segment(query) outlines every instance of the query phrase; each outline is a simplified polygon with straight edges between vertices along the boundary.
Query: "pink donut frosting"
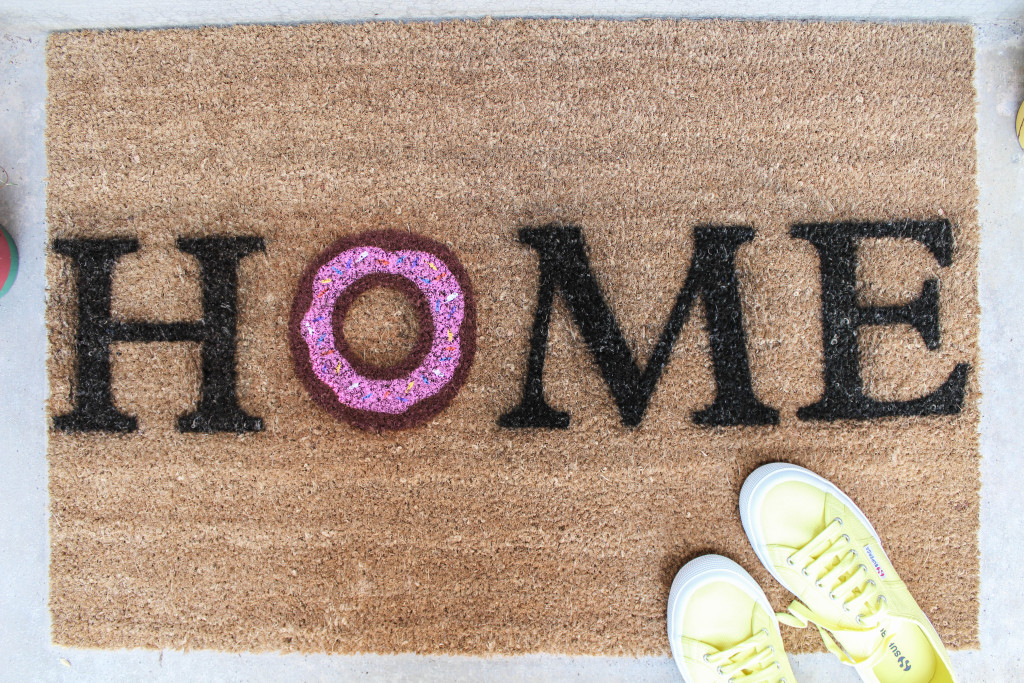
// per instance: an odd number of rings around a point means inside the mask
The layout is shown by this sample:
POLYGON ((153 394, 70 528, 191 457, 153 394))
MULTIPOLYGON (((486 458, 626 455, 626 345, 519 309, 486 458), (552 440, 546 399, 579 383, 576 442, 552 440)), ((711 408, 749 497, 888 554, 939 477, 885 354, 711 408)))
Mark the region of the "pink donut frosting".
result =
POLYGON ((341 403, 354 409, 395 415, 403 413, 419 402, 438 393, 452 380, 461 359, 461 328, 465 313, 465 294, 455 276, 437 255, 415 249, 390 251, 374 246, 362 246, 340 252, 318 270, 313 281, 312 301, 301 320, 301 336, 308 348, 310 365, 315 376, 330 388, 341 403), (333 318, 336 304, 343 292, 360 279, 375 273, 398 275, 411 281, 426 298, 433 322, 433 335, 431 347, 420 365, 405 376, 393 379, 374 379, 358 373, 336 347, 333 318))

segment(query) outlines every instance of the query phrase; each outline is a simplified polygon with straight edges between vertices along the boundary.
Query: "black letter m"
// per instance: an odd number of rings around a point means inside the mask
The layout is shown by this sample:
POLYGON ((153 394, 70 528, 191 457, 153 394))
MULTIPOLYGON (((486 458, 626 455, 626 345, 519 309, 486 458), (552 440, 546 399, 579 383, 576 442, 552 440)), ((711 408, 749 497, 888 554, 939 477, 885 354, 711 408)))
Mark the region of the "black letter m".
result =
POLYGON ((53 250, 74 260, 77 275, 78 319, 76 342, 77 362, 74 408, 70 413, 54 417, 54 426, 59 430, 129 432, 137 428, 136 418, 119 411, 112 403, 110 345, 114 342, 169 342, 188 341, 201 343, 202 378, 200 399, 196 411, 179 417, 178 430, 185 432, 246 432, 263 430, 262 419, 247 414, 237 405, 235 359, 237 304, 237 267, 241 257, 264 248, 263 239, 256 237, 178 239, 178 249, 196 257, 201 265, 203 317, 199 320, 163 323, 117 320, 111 317, 112 272, 119 257, 139 249, 136 239, 58 239, 53 241, 53 250))
POLYGON ((519 240, 539 251, 540 279, 522 403, 499 418, 499 425, 510 428, 568 428, 570 414, 550 408, 543 395, 543 369, 554 293, 557 287, 597 364, 619 410, 621 421, 628 426, 639 425, 683 324, 687 321, 694 300, 700 295, 704 302, 717 390, 716 400, 708 407, 693 414, 694 422, 708 426, 777 424, 779 412, 761 403, 753 393, 734 262, 737 248, 754 237, 751 229, 740 227, 699 227, 694 229, 695 250, 689 273, 670 313, 670 317, 645 368, 640 370, 600 289, 587 259, 582 231, 577 227, 546 226, 541 228, 520 230, 519 240))

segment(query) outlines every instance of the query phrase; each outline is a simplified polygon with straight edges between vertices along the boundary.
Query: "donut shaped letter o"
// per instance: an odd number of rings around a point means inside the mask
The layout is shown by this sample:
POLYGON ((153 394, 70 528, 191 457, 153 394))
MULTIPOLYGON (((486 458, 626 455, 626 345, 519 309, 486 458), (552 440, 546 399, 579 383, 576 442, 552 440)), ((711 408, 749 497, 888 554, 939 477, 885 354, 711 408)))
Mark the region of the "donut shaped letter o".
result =
POLYGON ((322 253, 306 268, 293 303, 289 328, 290 345, 297 372, 314 400, 331 414, 360 428, 377 430, 410 428, 427 421, 447 406, 466 381, 476 350, 476 307, 469 277, 454 253, 437 241, 398 231, 374 231, 341 238, 322 253), (407 295, 417 311, 419 335, 412 352, 395 366, 380 367, 365 363, 352 352, 342 334, 344 319, 350 305, 363 292, 374 287, 389 287, 407 295))

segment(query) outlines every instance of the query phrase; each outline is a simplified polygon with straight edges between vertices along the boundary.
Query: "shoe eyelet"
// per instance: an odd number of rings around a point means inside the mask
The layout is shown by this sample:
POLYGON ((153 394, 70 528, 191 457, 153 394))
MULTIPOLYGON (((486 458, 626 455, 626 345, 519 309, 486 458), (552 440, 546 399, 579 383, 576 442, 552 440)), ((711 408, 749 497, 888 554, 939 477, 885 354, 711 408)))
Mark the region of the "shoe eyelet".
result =
POLYGON ((774 646, 769 646, 769 652, 770 654, 774 654, 775 653, 775 649, 774 646))
POLYGON ((824 583, 820 581, 816 581, 815 584, 816 587, 820 589, 824 589, 825 587, 824 583))
POLYGON ((833 591, 832 593, 831 590, 828 595, 831 600, 836 600, 837 598, 836 596, 833 591))
POLYGON ((873 587, 877 587, 877 586, 876 582, 872 579, 869 579, 868 582, 869 585, 873 587))
POLYGON ((710 665, 710 661, 708 653, 703 653, 702 658, 703 662, 710 665))
POLYGON ((856 614, 856 623, 859 625, 863 626, 864 622, 862 617, 859 613, 857 616, 856 614))
POLYGON ((769 634, 769 633, 767 628, 763 628, 759 631, 765 636, 768 636, 769 634))
POLYGON ((866 573, 869 573, 867 566, 863 564, 858 565, 858 568, 862 570, 866 573))
MULTIPOLYGON (((842 536, 842 537, 846 542, 850 543, 851 541, 851 539, 849 535, 844 533, 842 536)), ((853 552, 856 554, 856 553, 854 550, 853 552)))
POLYGON ((887 598, 883 595, 879 595, 878 598, 877 602, 885 604, 887 604, 887 598))
POLYGON ((843 603, 842 606, 843 611, 847 613, 848 613, 851 611, 850 609, 846 603, 843 603))
POLYGON ((786 558, 786 560, 787 564, 792 567, 792 566, 796 566, 792 556, 790 556, 786 558))
POLYGON ((837 516, 831 521, 834 522, 838 522, 839 526, 842 527, 843 525, 843 521, 841 517, 837 516))
POLYGON ((809 571, 805 568, 801 570, 801 574, 805 577, 809 577, 810 575, 809 571))
POLYGON ((722 666, 718 666, 716 669, 717 674, 721 676, 722 675, 724 675, 724 670, 722 666))
POLYGON ((776 665, 777 670, 781 670, 781 666, 779 662, 775 662, 775 667, 776 665))

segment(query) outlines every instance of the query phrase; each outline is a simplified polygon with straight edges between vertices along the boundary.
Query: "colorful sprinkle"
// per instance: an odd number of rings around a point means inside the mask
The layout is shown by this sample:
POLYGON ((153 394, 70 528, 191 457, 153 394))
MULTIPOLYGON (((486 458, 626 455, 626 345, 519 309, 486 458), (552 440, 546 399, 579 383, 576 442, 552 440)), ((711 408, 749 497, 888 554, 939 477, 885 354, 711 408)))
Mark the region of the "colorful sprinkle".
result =
POLYGON ((411 250, 400 253, 367 245, 337 254, 332 261, 323 264, 313 280, 312 295, 316 301, 308 309, 302 323, 303 335, 308 346, 315 374, 332 388, 340 403, 365 411, 399 414, 436 393, 452 380, 460 354, 456 339, 466 308, 461 283, 443 260, 431 261, 438 256, 411 250), (332 326, 331 303, 356 280, 376 272, 392 273, 409 279, 434 306, 428 310, 433 314, 434 326, 443 334, 434 336, 432 352, 424 359, 424 364, 411 375, 393 380, 377 380, 360 376, 336 349, 332 326))

